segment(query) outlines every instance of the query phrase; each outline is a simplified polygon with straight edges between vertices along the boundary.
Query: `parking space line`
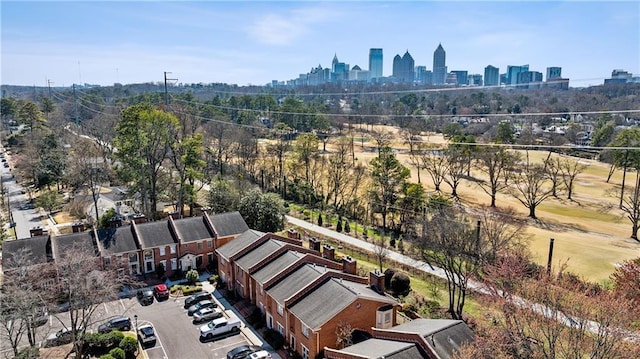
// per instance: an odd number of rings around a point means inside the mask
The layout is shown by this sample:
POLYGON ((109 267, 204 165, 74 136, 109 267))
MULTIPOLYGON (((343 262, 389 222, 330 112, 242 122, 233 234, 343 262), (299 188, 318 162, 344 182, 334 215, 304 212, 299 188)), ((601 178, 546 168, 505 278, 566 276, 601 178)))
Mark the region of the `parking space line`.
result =
POLYGON ((123 309, 123 312, 127 312, 125 311, 127 310, 122 299, 119 299, 119 301, 123 309))
POLYGON ((109 314, 110 313, 108 309, 108 307, 106 303, 107 302, 103 303, 103 305, 105 309, 106 314, 109 314))
POLYGON ((215 349, 223 349, 232 346, 234 347, 240 345, 241 343, 245 343, 247 342, 246 338, 242 340, 234 343, 228 344, 221 346, 216 346, 215 349))
MULTIPOLYGON (((163 352, 163 357, 164 359, 168 359, 168 356, 161 341, 157 331, 155 328, 156 328, 151 321, 145 320, 140 322, 142 323, 137 327, 145 323, 148 323, 153 326, 156 337, 156 343, 163 352)), ((158 347, 152 347, 154 348, 144 349, 147 351, 153 349, 157 349, 158 347)), ((137 337, 137 333, 136 331, 136 335, 137 337)))

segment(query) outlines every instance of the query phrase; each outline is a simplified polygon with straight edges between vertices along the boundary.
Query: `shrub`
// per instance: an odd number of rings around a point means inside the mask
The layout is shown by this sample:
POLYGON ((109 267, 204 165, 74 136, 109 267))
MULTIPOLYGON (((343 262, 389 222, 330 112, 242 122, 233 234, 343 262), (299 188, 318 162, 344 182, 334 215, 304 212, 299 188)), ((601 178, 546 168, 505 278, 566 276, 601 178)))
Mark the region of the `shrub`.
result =
POLYGON ((338 232, 342 232, 343 228, 342 224, 342 220, 339 218, 337 222, 336 231, 338 232))
POLYGON ((217 275, 211 275, 208 280, 210 284, 215 285, 217 284, 219 280, 219 276, 217 275))
POLYGON ((113 348, 109 353, 109 355, 113 357, 115 359, 125 359, 126 357, 125 351, 123 349, 119 348, 113 348))
POLYGON ((186 278, 188 282, 192 284, 199 280, 199 274, 197 270, 195 269, 190 269, 186 274, 186 278))
POLYGON ((19 359, 26 359, 39 358, 39 348, 37 347, 27 347, 27 348, 20 350, 17 357, 19 359))
POLYGON ((406 274, 401 272, 397 272, 392 276, 390 283, 390 290, 396 295, 407 295, 410 290, 410 278, 406 274))
POLYGON ((165 274, 166 270, 164 264, 160 262, 156 268, 156 274, 158 278, 163 278, 165 274))
POLYGON ((133 355, 136 351, 138 347, 138 344, 137 339, 129 336, 127 336, 121 340, 119 344, 119 348, 123 350, 125 353, 127 357, 132 357, 133 355))
POLYGON ((267 329, 264 334, 264 339, 276 350, 278 350, 282 348, 284 344, 284 339, 282 335, 277 330, 271 329, 267 329))
POLYGON ((323 226, 323 222, 322 213, 319 213, 318 218, 318 226, 323 226))
POLYGON ((396 269, 389 268, 384 271, 385 277, 384 282, 385 288, 391 289, 391 285, 390 283, 392 278, 396 271, 394 270, 396 269))
POLYGON ((252 312, 247 318, 247 322, 251 325, 256 329, 259 329, 263 327, 265 323, 265 320, 263 315, 259 308, 256 307, 252 312))
POLYGON ((114 357, 109 354, 105 354, 103 355, 102 355, 98 358, 101 359, 115 359, 114 357))
POLYGON ((183 291, 182 289, 183 295, 188 295, 202 291, 202 287, 200 286, 183 286, 183 291))
POLYGON ((344 230, 346 233, 350 233, 351 231, 350 225, 348 221, 346 219, 345 221, 344 230))

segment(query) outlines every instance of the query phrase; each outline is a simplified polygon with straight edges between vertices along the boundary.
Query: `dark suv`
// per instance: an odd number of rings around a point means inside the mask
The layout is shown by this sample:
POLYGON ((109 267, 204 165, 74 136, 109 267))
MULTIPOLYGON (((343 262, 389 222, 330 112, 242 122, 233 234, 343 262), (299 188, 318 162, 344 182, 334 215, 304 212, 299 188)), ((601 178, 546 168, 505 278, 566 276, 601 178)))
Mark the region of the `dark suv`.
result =
POLYGON ((98 333, 106 333, 115 330, 124 331, 128 331, 132 327, 131 323, 130 318, 126 317, 116 317, 103 324, 98 327, 98 333))
POLYGON ((191 306, 204 300, 211 300, 213 295, 207 292, 202 292, 193 295, 185 299, 184 308, 187 309, 191 306))
POLYGON ((139 289, 137 292, 137 297, 141 304, 144 305, 149 305, 153 303, 154 299, 154 293, 152 289, 139 289))

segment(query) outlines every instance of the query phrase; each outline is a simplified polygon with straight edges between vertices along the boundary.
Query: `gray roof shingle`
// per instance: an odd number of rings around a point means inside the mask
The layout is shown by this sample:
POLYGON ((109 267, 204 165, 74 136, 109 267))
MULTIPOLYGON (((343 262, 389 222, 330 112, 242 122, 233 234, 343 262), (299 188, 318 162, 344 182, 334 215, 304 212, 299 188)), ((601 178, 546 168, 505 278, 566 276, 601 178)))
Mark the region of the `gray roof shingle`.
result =
POLYGON ((212 239, 214 235, 206 224, 205 222, 206 220, 204 216, 194 217, 178 219, 174 221, 175 229, 176 227, 177 234, 180 238, 182 242, 188 242, 199 241, 207 239, 212 239))
POLYGON ((298 252, 288 250, 265 266, 261 268, 257 271, 252 274, 252 276, 258 284, 263 284, 294 263, 302 257, 303 257, 303 254, 298 252))
POLYGON ((136 229, 139 235, 139 238, 142 248, 150 248, 168 245, 178 243, 171 230, 169 221, 158 221, 156 222, 150 222, 138 224, 132 224, 136 229))
POLYGON ((241 234, 250 229, 249 228, 239 212, 234 212, 224 213, 212 215, 211 214, 210 219, 213 225, 213 227, 218 237, 224 237, 241 234))
POLYGON ((310 264, 306 264, 290 273, 266 291, 270 296, 281 304, 284 304, 286 300, 302 289, 304 287, 318 278, 323 274, 325 270, 332 270, 310 264))
POLYGON ((357 355, 360 357, 375 359, 379 358, 402 359, 409 359, 424 358, 424 355, 420 351, 415 344, 406 342, 397 341, 373 338, 361 342, 344 348, 339 352, 357 355))
POLYGON ((80 232, 54 237, 52 238, 53 246, 54 258, 58 259, 64 257, 64 255, 71 253, 77 253, 80 251, 85 254, 91 256, 97 256, 97 250, 94 241, 93 232, 80 232))
POLYGON ((233 240, 218 248, 217 251, 219 254, 228 259, 256 241, 259 238, 265 235, 265 233, 249 229, 233 240))
POLYGON ((276 240, 270 239, 245 254, 240 258, 236 259, 235 264, 246 271, 250 268, 281 248, 286 243, 276 240))
POLYGON ((132 232, 132 225, 122 227, 101 229, 97 231, 98 239, 98 247, 105 254, 111 254, 124 253, 136 251, 139 249, 132 232))
POLYGON ((474 334, 464 322, 459 320, 435 319, 415 319, 390 329, 391 331, 398 332, 413 333, 421 335, 432 350, 437 354, 439 358, 448 358, 452 357, 454 352, 459 349, 461 345, 474 340, 474 334))
POLYGON ((301 299, 288 309, 294 314, 297 318, 313 330, 319 329, 322 325, 335 316, 356 300, 357 295, 341 284, 339 279, 331 278, 301 299), (322 303, 322 310, 318 310, 318 303, 322 303))
POLYGON ((42 235, 29 238, 14 240, 7 240, 2 243, 2 259, 3 267, 9 269, 21 265, 32 265, 45 263, 51 260, 52 254, 51 243, 49 235, 42 235))

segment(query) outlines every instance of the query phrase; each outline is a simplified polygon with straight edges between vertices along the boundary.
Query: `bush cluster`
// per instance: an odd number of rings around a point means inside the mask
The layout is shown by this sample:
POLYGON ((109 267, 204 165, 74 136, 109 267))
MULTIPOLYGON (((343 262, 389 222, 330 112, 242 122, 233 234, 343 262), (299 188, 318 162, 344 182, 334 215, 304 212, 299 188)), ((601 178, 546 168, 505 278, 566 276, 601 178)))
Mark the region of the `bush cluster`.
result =
POLYGON ((282 348, 284 344, 284 339, 282 335, 277 330, 271 329, 267 329, 264 333, 264 339, 276 350, 282 349, 282 348))
POLYGON ((135 338, 127 336, 125 337, 123 333, 119 331, 114 331, 102 334, 100 333, 87 333, 85 336, 85 344, 87 347, 87 351, 91 356, 103 359, 120 359, 133 358, 137 350, 138 346, 137 340, 135 338))
POLYGON ((184 295, 188 295, 200 292, 203 290, 202 286, 179 285, 175 285, 170 288, 170 293, 174 293, 177 291, 182 291, 183 296, 184 295))

